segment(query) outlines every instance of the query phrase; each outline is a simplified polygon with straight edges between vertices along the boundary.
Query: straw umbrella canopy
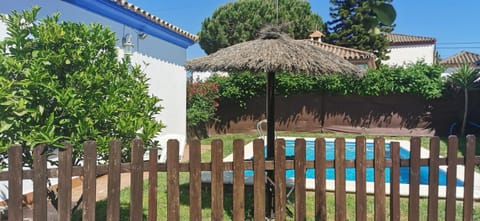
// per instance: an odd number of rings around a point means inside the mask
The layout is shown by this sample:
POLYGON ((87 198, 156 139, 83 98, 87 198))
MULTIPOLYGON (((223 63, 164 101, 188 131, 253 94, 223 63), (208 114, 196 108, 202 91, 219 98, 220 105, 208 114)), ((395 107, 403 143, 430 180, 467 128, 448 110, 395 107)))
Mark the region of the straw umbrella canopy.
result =
POLYGON ((267 73, 267 99, 266 103, 267 121, 267 158, 273 158, 274 154, 274 127, 275 123, 274 112, 274 99, 275 73, 280 72, 286 72, 311 75, 332 74, 350 74, 360 77, 364 74, 363 70, 344 59, 332 53, 326 51, 316 46, 292 39, 286 34, 281 32, 279 27, 267 27, 261 31, 257 39, 233 45, 229 47, 221 49, 216 52, 204 57, 193 59, 186 62, 185 68, 190 71, 196 71, 203 72, 208 71, 239 72, 248 71, 254 73, 267 73))
POLYGON ((267 73, 267 156, 273 157, 274 129, 274 74, 278 72, 286 72, 311 75, 332 74, 351 74, 361 77, 365 73, 362 69, 339 56, 324 50, 316 46, 292 39, 287 34, 280 32, 278 27, 270 27, 261 31, 259 38, 233 45, 229 47, 221 49, 216 52, 204 57, 192 59, 186 62, 185 68, 190 71, 199 71, 203 72, 208 71, 240 72, 247 71, 254 73, 267 73))

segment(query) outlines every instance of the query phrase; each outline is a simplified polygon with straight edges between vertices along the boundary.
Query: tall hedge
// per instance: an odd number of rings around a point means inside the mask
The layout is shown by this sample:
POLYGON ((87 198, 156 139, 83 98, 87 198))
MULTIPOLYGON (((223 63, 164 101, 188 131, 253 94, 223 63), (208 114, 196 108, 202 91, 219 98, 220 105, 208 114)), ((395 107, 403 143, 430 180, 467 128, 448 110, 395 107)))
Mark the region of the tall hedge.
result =
MULTIPOLYGON (((406 94, 415 95, 429 99, 433 99, 441 97, 445 87, 444 81, 441 76, 444 68, 440 66, 432 66, 422 63, 418 63, 407 67, 391 67, 383 66, 376 70, 368 70, 366 74, 363 78, 357 78, 353 76, 341 75, 326 75, 312 76, 299 74, 285 73, 276 73, 276 95, 288 96, 294 94, 319 93, 342 95, 354 95, 377 96, 383 95, 406 94)), ((219 101, 226 100, 236 101, 240 106, 245 106, 246 102, 252 97, 265 95, 266 80, 264 75, 260 74, 246 73, 230 73, 230 76, 213 75, 206 81, 218 84, 219 101)))

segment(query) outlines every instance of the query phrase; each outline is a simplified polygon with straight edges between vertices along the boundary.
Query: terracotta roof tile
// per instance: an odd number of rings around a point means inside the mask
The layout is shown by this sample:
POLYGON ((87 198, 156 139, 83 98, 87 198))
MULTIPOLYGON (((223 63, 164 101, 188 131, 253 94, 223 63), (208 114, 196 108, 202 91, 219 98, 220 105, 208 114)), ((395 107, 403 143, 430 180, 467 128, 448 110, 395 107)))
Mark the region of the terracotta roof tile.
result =
POLYGON ((435 38, 420 36, 409 35, 401 34, 388 33, 384 33, 389 41, 392 42, 389 44, 393 46, 402 45, 422 44, 435 44, 436 40, 435 38))
POLYGON ((471 52, 466 51, 462 51, 458 53, 440 61, 441 66, 442 65, 451 66, 459 66, 464 63, 469 64, 473 66, 478 65, 480 65, 480 54, 476 54, 471 52))
POLYGON ((317 30, 316 31, 310 34, 309 37, 314 38, 320 38, 326 35, 323 34, 323 33, 317 30))
POLYGON ((331 52, 344 58, 348 60, 367 60, 373 58, 374 60, 376 56, 372 53, 356 49, 338 46, 331 44, 309 40, 302 40, 317 46, 327 51, 331 52))
POLYGON ((170 30, 188 38, 192 40, 193 41, 198 41, 198 36, 181 29, 178 27, 166 21, 161 19, 154 15, 144 10, 139 7, 132 4, 124 0, 110 0, 113 2, 129 10, 150 20, 155 23, 164 27, 170 30))

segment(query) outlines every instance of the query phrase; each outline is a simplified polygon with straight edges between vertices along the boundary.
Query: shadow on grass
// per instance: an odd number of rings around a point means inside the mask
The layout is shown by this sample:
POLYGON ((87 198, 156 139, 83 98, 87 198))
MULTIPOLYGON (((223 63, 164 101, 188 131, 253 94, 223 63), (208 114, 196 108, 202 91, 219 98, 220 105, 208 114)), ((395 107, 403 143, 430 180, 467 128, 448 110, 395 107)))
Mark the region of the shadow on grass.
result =
MULTIPOLYGON (((466 152, 466 138, 464 137, 460 137, 459 135, 458 140, 458 150, 461 154, 462 157, 465 156, 466 152)), ((480 155, 480 136, 477 136, 476 138, 475 151, 475 155, 480 155)), ((440 139, 442 143, 448 144, 448 137, 443 137, 440 139)), ((446 156, 446 153, 445 154, 446 156)))
MULTIPOLYGON (((107 200, 101 200, 96 203, 96 207, 95 212, 96 210, 95 216, 95 220, 100 221, 107 220, 107 200)), ((121 202, 120 205, 120 221, 129 221, 130 219, 130 205, 129 203, 121 202)), ((82 211, 80 208, 79 210, 75 211, 72 216, 72 221, 78 221, 82 220, 82 211)), ((142 220, 146 220, 147 216, 146 218, 145 213, 142 220)))

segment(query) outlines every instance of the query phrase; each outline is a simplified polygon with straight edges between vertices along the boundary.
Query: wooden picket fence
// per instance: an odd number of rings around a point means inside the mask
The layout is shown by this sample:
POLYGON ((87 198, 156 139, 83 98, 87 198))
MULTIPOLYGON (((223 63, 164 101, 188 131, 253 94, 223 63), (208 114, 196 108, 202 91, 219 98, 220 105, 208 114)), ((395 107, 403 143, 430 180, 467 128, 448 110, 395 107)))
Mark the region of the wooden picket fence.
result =
POLYGON ((374 220, 387 220, 386 210, 390 209, 389 220, 400 220, 400 188, 399 173, 400 167, 410 166, 410 174, 408 220, 419 220, 419 166, 429 166, 428 220, 438 220, 438 174, 440 165, 447 165, 447 182, 445 220, 455 220, 456 212, 456 187, 457 165, 465 165, 464 195, 463 200, 463 220, 473 220, 474 186, 474 167, 480 164, 480 157, 475 156, 475 136, 467 136, 465 158, 457 158, 458 144, 457 136, 450 136, 448 142, 448 154, 446 158, 439 158, 439 137, 433 137, 430 141, 430 157, 426 159, 420 158, 421 138, 413 137, 410 142, 410 159, 400 159, 398 142, 391 142, 391 159, 385 159, 385 141, 382 137, 374 139, 375 159, 370 161, 365 159, 366 143, 365 137, 356 137, 356 160, 345 160, 345 138, 335 139, 335 160, 325 160, 325 139, 320 138, 315 140, 315 161, 305 161, 306 141, 298 138, 295 143, 295 158, 287 160, 285 156, 285 141, 281 139, 276 140, 275 155, 274 160, 264 160, 264 141, 259 139, 253 141, 254 160, 244 160, 244 140, 235 140, 233 144, 233 162, 223 162, 223 144, 221 140, 214 140, 211 145, 211 163, 201 162, 200 142, 194 141, 189 145, 190 162, 180 164, 178 155, 179 143, 175 140, 169 140, 167 146, 167 163, 157 163, 157 149, 150 149, 150 159, 155 159, 145 163, 143 158, 144 146, 142 140, 133 140, 131 163, 121 163, 121 144, 117 140, 110 143, 109 162, 105 165, 97 165, 96 142, 85 142, 84 147, 84 165, 72 167, 72 148, 68 145, 58 151, 59 168, 47 169, 47 149, 45 145, 40 145, 34 148, 33 170, 22 170, 21 147, 13 145, 9 150, 9 171, 0 173, 0 180, 9 180, 8 220, 13 221, 22 220, 22 179, 32 179, 34 184, 33 199, 33 219, 41 221, 49 220, 47 216, 47 178, 58 178, 58 220, 70 220, 72 204, 72 176, 83 176, 83 197, 82 214, 83 220, 95 220, 96 175, 108 173, 107 220, 120 220, 120 173, 131 173, 130 220, 143 220, 143 172, 148 170, 148 220, 157 220, 157 190, 157 180, 158 172, 167 172, 167 217, 161 217, 170 220, 180 220, 180 211, 179 172, 189 172, 190 220, 202 220, 202 190, 201 171, 211 171, 211 220, 223 220, 224 208, 224 171, 233 171, 233 220, 245 220, 245 187, 244 170, 254 170, 253 186, 254 206, 254 220, 265 220, 265 182, 266 178, 265 171, 273 169, 275 183, 274 196, 275 220, 286 220, 286 184, 285 170, 295 169, 294 216, 295 220, 306 220, 306 183, 305 172, 307 168, 315 168, 315 220, 327 220, 326 195, 326 168, 335 168, 335 220, 346 220, 346 211, 345 168, 356 168, 355 196, 356 212, 356 220, 367 220, 366 167, 373 167, 375 172, 374 213, 374 220), (385 191, 385 168, 390 168, 391 175, 390 194, 388 203, 385 191))

